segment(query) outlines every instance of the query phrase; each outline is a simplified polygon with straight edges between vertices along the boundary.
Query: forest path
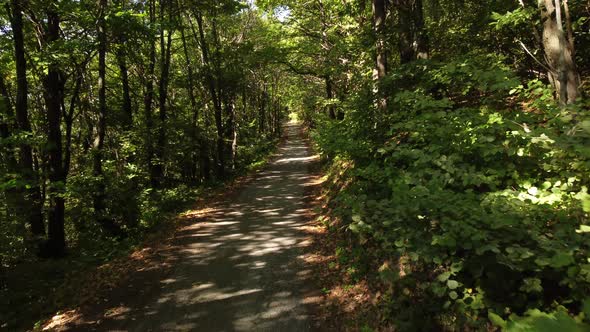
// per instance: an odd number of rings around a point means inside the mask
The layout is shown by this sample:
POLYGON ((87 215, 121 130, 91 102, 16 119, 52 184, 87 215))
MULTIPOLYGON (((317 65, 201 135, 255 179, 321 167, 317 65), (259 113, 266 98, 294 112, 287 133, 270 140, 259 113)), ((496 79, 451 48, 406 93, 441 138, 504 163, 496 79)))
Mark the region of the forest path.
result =
POLYGON ((174 260, 173 272, 165 274, 154 273, 140 278, 132 278, 124 289, 115 291, 100 313, 69 326, 69 330, 126 331, 306 331, 312 329, 309 299, 316 296, 311 281, 311 269, 303 264, 301 256, 309 242, 302 229, 306 222, 305 188, 310 182, 308 166, 315 158, 309 154, 298 125, 290 124, 285 127, 288 139, 280 146, 277 158, 236 194, 211 206, 205 217, 179 231, 165 255, 174 260))

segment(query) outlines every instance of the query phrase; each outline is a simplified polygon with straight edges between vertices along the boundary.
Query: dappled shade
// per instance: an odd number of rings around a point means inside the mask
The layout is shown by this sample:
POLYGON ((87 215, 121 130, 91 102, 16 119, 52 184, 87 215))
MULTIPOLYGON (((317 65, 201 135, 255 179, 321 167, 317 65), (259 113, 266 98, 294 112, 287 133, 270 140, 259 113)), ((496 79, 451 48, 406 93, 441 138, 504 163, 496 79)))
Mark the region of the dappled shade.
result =
POLYGON ((299 126, 291 125, 287 127, 289 139, 280 148, 277 158, 234 198, 218 202, 200 219, 193 219, 200 214, 188 212, 185 216, 192 224, 179 231, 171 248, 163 254, 177 262, 173 272, 158 279, 160 285, 144 288, 140 277, 138 283, 129 285, 137 296, 123 299, 118 303, 110 298, 104 317, 85 317, 76 322, 75 330, 96 330, 119 329, 134 331, 158 330, 245 331, 304 331, 310 329, 309 305, 313 303, 314 289, 309 279, 310 271, 301 261, 302 249, 309 243, 301 229, 305 222, 306 204, 304 198, 304 187, 309 184, 308 164, 317 158, 309 155, 303 140, 299 136, 299 126))

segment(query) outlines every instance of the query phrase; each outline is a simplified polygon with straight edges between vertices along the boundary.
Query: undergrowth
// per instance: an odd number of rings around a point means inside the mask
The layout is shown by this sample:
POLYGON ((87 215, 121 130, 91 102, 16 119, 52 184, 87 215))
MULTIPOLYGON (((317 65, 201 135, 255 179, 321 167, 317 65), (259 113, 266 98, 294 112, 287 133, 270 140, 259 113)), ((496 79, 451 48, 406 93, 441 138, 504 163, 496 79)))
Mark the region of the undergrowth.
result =
POLYGON ((590 314, 590 224, 588 219, 590 211, 590 115, 587 101, 561 108, 554 103, 550 88, 535 79, 523 84, 495 56, 472 56, 448 62, 420 61, 397 69, 388 76, 383 86, 388 96, 388 112, 382 113, 360 94, 345 105, 350 116, 340 122, 316 120, 315 141, 322 155, 337 166, 331 170, 339 172, 340 188, 331 193, 332 214, 343 220, 346 227, 332 230, 351 232, 359 248, 373 248, 362 252, 381 263, 369 270, 356 269, 367 278, 374 278, 388 292, 379 305, 389 321, 401 331, 487 329, 503 328, 509 331, 548 330, 560 325, 562 331, 580 331, 588 329, 590 314))
POLYGON ((166 239, 178 226, 178 214, 194 205, 198 198, 202 198, 227 189, 229 185, 241 177, 257 170, 265 165, 279 143, 276 139, 261 139, 252 145, 240 149, 239 161, 241 166, 224 182, 213 182, 196 185, 178 184, 173 187, 159 189, 145 188, 135 182, 142 174, 133 174, 134 169, 129 169, 129 175, 123 180, 119 177, 111 177, 118 181, 108 183, 110 215, 122 229, 122 236, 115 237, 105 232, 97 224, 90 206, 92 190, 86 176, 72 176, 67 188, 66 197, 69 206, 66 232, 70 246, 66 258, 47 260, 38 257, 28 241, 16 233, 14 239, 8 239, 12 251, 2 250, 4 266, 0 266, 0 329, 18 330, 30 328, 34 323, 40 324, 47 316, 65 308, 75 307, 97 292, 104 291, 99 288, 115 286, 121 277, 119 267, 111 269, 110 263, 122 260, 117 264, 123 266, 129 255, 151 243, 166 239), (19 240, 20 246, 13 244, 19 240))

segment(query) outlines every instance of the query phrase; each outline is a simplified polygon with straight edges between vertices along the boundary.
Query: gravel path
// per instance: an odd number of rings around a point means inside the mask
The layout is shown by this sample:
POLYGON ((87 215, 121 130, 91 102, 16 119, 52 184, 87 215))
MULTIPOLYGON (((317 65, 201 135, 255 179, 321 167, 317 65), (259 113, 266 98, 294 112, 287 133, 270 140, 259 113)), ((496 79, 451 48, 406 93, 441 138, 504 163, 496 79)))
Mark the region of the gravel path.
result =
POLYGON ((135 289, 133 299, 125 298, 125 292, 115 301, 118 305, 93 321, 73 327, 73 330, 126 331, 307 331, 312 329, 308 294, 314 292, 309 280, 311 272, 301 261, 302 249, 307 245, 306 236, 300 229, 305 223, 306 204, 304 198, 304 190, 309 181, 308 164, 313 161, 304 142, 299 136, 300 128, 296 125, 287 125, 288 138, 280 147, 279 156, 237 194, 212 206, 213 210, 201 221, 180 231, 169 255, 173 255, 176 263, 172 272, 164 276, 148 278, 136 283, 131 282, 127 287, 135 289))

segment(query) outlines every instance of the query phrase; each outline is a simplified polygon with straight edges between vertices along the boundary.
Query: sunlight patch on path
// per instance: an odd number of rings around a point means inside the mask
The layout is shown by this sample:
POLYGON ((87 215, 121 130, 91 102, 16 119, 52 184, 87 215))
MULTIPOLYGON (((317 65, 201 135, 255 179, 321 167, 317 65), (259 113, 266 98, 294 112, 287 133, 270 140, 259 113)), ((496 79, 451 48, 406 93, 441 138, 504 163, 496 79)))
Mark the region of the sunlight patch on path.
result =
POLYGON ((306 269, 301 249, 310 244, 304 233, 306 218, 305 187, 315 180, 309 175, 308 166, 319 158, 309 154, 305 142, 301 139, 298 125, 291 124, 286 127, 289 138, 280 146, 278 159, 272 162, 235 196, 218 202, 207 208, 187 212, 182 217, 195 223, 179 231, 170 250, 165 254, 172 257, 176 263, 173 272, 156 283, 157 287, 140 298, 127 300, 106 316, 102 317, 99 324, 81 325, 79 331, 106 330, 143 331, 149 330, 182 331, 190 330, 209 331, 305 331, 312 329, 308 306, 318 300, 306 296, 311 292, 310 270, 306 269))

